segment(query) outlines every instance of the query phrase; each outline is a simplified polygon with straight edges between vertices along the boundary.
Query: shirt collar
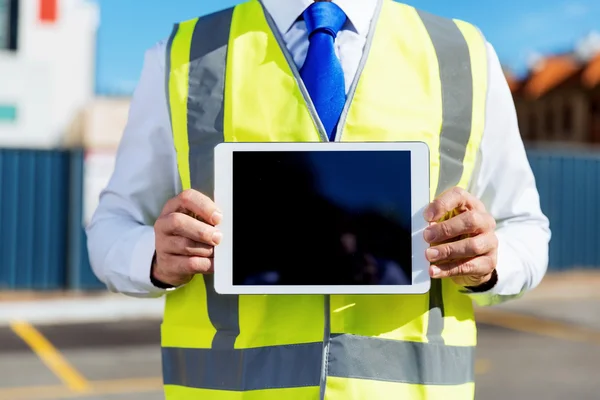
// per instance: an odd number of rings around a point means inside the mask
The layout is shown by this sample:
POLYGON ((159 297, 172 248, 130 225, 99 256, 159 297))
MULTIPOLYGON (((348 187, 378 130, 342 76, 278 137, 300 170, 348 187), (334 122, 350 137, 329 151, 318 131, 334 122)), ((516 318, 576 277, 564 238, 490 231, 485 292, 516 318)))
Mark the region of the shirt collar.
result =
MULTIPOLYGON (((273 19, 277 27, 281 34, 285 34, 304 11, 314 1, 310 0, 262 0, 263 4, 273 19)), ((344 11, 359 35, 366 37, 369 30, 371 21, 375 12, 376 7, 379 0, 331 0, 335 3, 344 11)))

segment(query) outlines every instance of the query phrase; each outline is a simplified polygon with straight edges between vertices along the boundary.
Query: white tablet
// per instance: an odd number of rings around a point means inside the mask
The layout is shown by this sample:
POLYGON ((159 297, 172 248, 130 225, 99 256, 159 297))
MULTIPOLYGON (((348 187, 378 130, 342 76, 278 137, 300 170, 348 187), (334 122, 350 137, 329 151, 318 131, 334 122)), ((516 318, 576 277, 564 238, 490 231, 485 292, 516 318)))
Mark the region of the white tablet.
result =
POLYGON ((223 234, 222 242, 215 250, 215 290, 221 294, 421 294, 430 290, 429 263, 424 255, 428 246, 422 236, 427 224, 422 214, 430 199, 429 150, 425 142, 395 143, 222 143, 215 148, 215 200, 224 215, 220 228, 223 234))

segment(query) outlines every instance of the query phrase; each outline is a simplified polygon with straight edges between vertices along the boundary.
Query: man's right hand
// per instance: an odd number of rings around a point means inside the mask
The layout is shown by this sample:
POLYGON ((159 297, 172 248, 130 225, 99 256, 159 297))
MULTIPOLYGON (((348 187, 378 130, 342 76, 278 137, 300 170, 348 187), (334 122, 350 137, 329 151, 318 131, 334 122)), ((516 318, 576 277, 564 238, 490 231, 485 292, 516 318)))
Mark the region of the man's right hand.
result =
POLYGON ((151 272, 154 279, 172 286, 179 286, 188 282, 197 274, 213 273, 213 261, 214 247, 220 243, 222 235, 216 227, 221 221, 222 215, 211 199, 195 190, 187 190, 167 202, 154 226, 156 247, 156 259, 151 272))

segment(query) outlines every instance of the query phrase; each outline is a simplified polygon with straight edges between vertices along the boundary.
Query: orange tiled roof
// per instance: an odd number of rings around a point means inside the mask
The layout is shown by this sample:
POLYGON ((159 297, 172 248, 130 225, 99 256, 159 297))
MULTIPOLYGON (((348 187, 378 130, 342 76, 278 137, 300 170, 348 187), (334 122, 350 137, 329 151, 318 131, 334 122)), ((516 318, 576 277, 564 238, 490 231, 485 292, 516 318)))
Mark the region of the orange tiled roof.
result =
POLYGON ((543 60, 532 72, 524 84, 526 84, 522 89, 526 95, 536 98, 543 95, 580 71, 580 67, 577 62, 573 57, 566 55, 550 56, 543 60))
POLYGON ((596 57, 591 60, 585 68, 583 72, 582 79, 584 85, 590 88, 600 85, 600 53, 596 57))

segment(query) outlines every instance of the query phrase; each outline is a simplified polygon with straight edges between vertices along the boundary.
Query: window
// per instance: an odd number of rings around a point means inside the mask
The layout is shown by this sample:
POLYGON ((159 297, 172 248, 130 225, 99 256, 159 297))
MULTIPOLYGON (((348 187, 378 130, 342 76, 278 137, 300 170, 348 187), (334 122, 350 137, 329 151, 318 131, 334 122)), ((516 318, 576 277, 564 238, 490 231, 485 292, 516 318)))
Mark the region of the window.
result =
POLYGON ((0 50, 17 50, 18 19, 19 4, 18 0, 0 0, 0 50))
POLYGON ((545 133, 546 137, 550 138, 554 136, 555 132, 555 115, 553 111, 550 107, 550 105, 547 105, 547 109, 545 113, 545 127, 544 125, 545 133))
POLYGON ((9 27, 9 13, 10 15, 9 6, 9 0, 0 0, 0 49, 4 49, 8 48, 9 38, 9 33, 8 35, 9 27))
POLYGON ((534 140, 538 139, 538 135, 537 118, 535 112, 531 112, 529 116, 528 128, 529 134, 529 139, 534 140))
POLYGON ((0 124, 5 123, 11 123, 16 121, 17 117, 17 109, 15 106, 11 105, 0 104, 0 124))
POLYGON ((590 106, 590 110, 592 117, 596 116, 600 116, 600 99, 595 101, 593 99, 590 106))
POLYGON ((568 104, 564 104, 563 115, 563 134, 565 135, 569 135, 572 133, 573 125, 573 113, 572 106, 568 104))
POLYGON ((600 99, 595 99, 597 100, 592 99, 590 106, 590 119, 591 117, 590 126, 590 140, 594 143, 600 143, 600 99))

